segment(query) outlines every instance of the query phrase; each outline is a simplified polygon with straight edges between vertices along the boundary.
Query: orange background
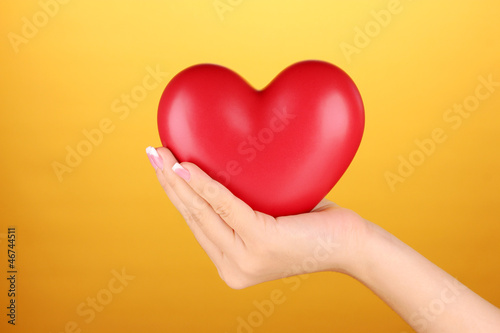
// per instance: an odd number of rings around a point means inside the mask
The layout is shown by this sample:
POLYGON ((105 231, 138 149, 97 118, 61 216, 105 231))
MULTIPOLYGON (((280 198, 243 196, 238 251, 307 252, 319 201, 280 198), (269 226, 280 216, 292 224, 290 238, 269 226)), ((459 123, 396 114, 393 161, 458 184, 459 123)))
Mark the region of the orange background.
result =
POLYGON ((237 291, 227 287, 159 186, 143 149, 160 144, 156 127, 156 110, 160 94, 172 76, 187 66, 206 61, 233 68, 257 88, 263 88, 278 72, 294 62, 307 59, 327 60, 343 68, 356 81, 366 105, 366 129, 361 147, 349 170, 327 197, 387 229, 494 304, 500 305, 498 253, 500 165, 498 128, 500 124, 500 87, 496 87, 465 117, 447 110, 455 104, 473 103, 480 76, 500 82, 500 26, 498 1, 266 1, 262 0, 148 1, 21 1, 5 0, 0 3, 1 107, 0 138, 1 162, 0 283, 1 332, 237 332, 240 317, 247 321, 276 288, 285 298, 252 332, 412 332, 398 316, 362 285, 347 276, 325 273, 309 275, 296 290, 280 280, 237 291), (7 324, 7 226, 17 227, 17 326, 7 324), (417 140, 426 140, 439 127, 447 137, 428 156, 418 152, 417 140), (419 163, 391 187, 386 179, 388 172, 397 175, 401 157, 419 163), (149 70, 161 70, 154 89, 140 89, 149 70), (96 137, 89 147, 84 133, 100 127, 108 132, 96 137), (67 164, 68 149, 81 149, 86 155, 67 164), (145 92, 137 103, 124 104, 124 94, 145 92), (99 312, 87 304, 94 297, 106 302, 99 312), (122 283, 114 277, 124 269, 130 280, 122 283), (67 167, 59 177, 54 170, 54 162, 67 167), (227 4, 219 14, 214 4, 227 4))

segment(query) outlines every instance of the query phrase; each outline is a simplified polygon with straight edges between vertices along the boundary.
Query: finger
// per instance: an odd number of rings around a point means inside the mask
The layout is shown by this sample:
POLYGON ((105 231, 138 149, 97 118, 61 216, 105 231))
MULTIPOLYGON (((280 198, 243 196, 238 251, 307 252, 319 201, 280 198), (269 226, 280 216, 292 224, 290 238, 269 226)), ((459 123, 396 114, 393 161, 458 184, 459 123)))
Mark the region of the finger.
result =
POLYGON ((215 213, 211 205, 193 190, 189 184, 175 173, 171 167, 176 164, 176 159, 168 149, 159 147, 158 152, 164 162, 164 166, 162 173, 168 185, 170 186, 184 206, 186 218, 191 230, 198 230, 218 248, 222 251, 229 249, 234 245, 235 236, 233 230, 221 219, 219 215, 215 213))
POLYGON ((182 165, 189 173, 191 177, 188 183, 194 191, 206 201, 212 207, 214 212, 232 229, 241 237, 250 237, 254 228, 258 222, 256 217, 256 213, 253 209, 240 199, 234 195, 224 186, 213 179, 197 166, 191 163, 182 163, 182 165))
POLYGON ((333 207, 337 207, 339 206, 335 203, 325 198, 324 198, 311 210, 314 212, 323 210, 327 208, 333 207))
POLYGON ((168 153, 161 157, 158 155, 158 150, 152 147, 147 147, 146 152, 151 163, 155 168, 156 174, 160 184, 164 190, 171 201, 180 213, 181 213, 185 219, 187 217, 183 214, 186 210, 186 208, 175 192, 169 184, 163 170, 166 163, 168 165, 177 163, 177 161, 171 152, 167 148, 168 153))
POLYGON ((168 183, 166 179, 163 174, 162 170, 158 169, 156 170, 158 181, 159 179, 160 184, 164 190, 170 200, 174 206, 181 214, 185 219, 186 217, 184 213, 187 210, 183 202, 180 200, 175 192, 168 183))
MULTIPOLYGON (((209 240, 196 223, 192 223, 191 215, 189 211, 177 194, 169 184, 164 174, 164 165, 175 164, 177 161, 171 152, 166 148, 167 152, 162 156, 161 160, 156 160, 157 163, 151 162, 155 167, 158 179, 165 192, 178 211, 179 211, 186 221, 194 236, 200 245, 214 263, 221 261, 221 251, 213 242, 209 240)), ((156 154, 156 156, 160 157, 155 149, 152 150, 148 148, 147 153, 151 161, 152 157, 149 154, 156 154)))
POLYGON ((205 235, 201 229, 197 224, 192 222, 193 218, 190 212, 178 197, 171 187, 167 183, 165 190, 170 199, 179 212, 183 217, 194 236, 197 241, 207 254, 212 261, 216 264, 221 260, 222 255, 222 251, 205 235))

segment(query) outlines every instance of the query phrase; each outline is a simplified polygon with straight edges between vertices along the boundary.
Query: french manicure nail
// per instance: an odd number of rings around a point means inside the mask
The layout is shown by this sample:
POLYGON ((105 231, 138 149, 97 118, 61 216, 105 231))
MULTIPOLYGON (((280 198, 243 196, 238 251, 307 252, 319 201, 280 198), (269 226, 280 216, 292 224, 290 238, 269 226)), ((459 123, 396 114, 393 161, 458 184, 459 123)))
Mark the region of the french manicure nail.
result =
POLYGON ((172 168, 172 169, 175 173, 186 181, 189 181, 190 179, 190 174, 188 170, 183 167, 179 163, 175 163, 172 168))
POLYGON ((152 165, 155 169, 155 170, 159 168, 161 170, 163 170, 163 163, 162 159, 159 155, 155 148, 150 146, 146 148, 146 152, 149 159, 152 165))

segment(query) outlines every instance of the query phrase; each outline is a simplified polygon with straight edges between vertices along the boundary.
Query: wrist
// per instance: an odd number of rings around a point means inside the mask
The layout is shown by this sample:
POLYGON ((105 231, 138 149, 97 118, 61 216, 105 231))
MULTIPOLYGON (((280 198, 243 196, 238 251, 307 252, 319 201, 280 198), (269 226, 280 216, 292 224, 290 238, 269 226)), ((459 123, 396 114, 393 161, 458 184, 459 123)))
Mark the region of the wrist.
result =
POLYGON ((361 219, 361 227, 357 229, 350 242, 350 246, 348 258, 343 268, 339 271, 348 275, 365 284, 377 269, 376 265, 385 257, 395 243, 395 237, 387 231, 379 226, 365 219, 361 219))

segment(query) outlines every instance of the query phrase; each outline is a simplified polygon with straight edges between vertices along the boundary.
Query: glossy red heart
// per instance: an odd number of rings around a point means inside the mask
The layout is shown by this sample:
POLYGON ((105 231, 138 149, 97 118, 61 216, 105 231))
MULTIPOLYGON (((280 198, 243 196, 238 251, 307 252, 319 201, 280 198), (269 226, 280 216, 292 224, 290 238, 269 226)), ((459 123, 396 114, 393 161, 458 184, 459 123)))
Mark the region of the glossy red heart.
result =
POLYGON ((364 110, 360 95, 354 83, 347 74, 334 65, 320 61, 303 61, 286 68, 263 90, 257 91, 235 73, 224 67, 208 64, 195 65, 184 70, 175 76, 166 87, 160 101, 158 115, 158 126, 162 144, 170 149, 179 161, 193 162, 256 210, 275 216, 290 215, 310 211, 334 186, 348 167, 360 144, 364 127, 364 110))

